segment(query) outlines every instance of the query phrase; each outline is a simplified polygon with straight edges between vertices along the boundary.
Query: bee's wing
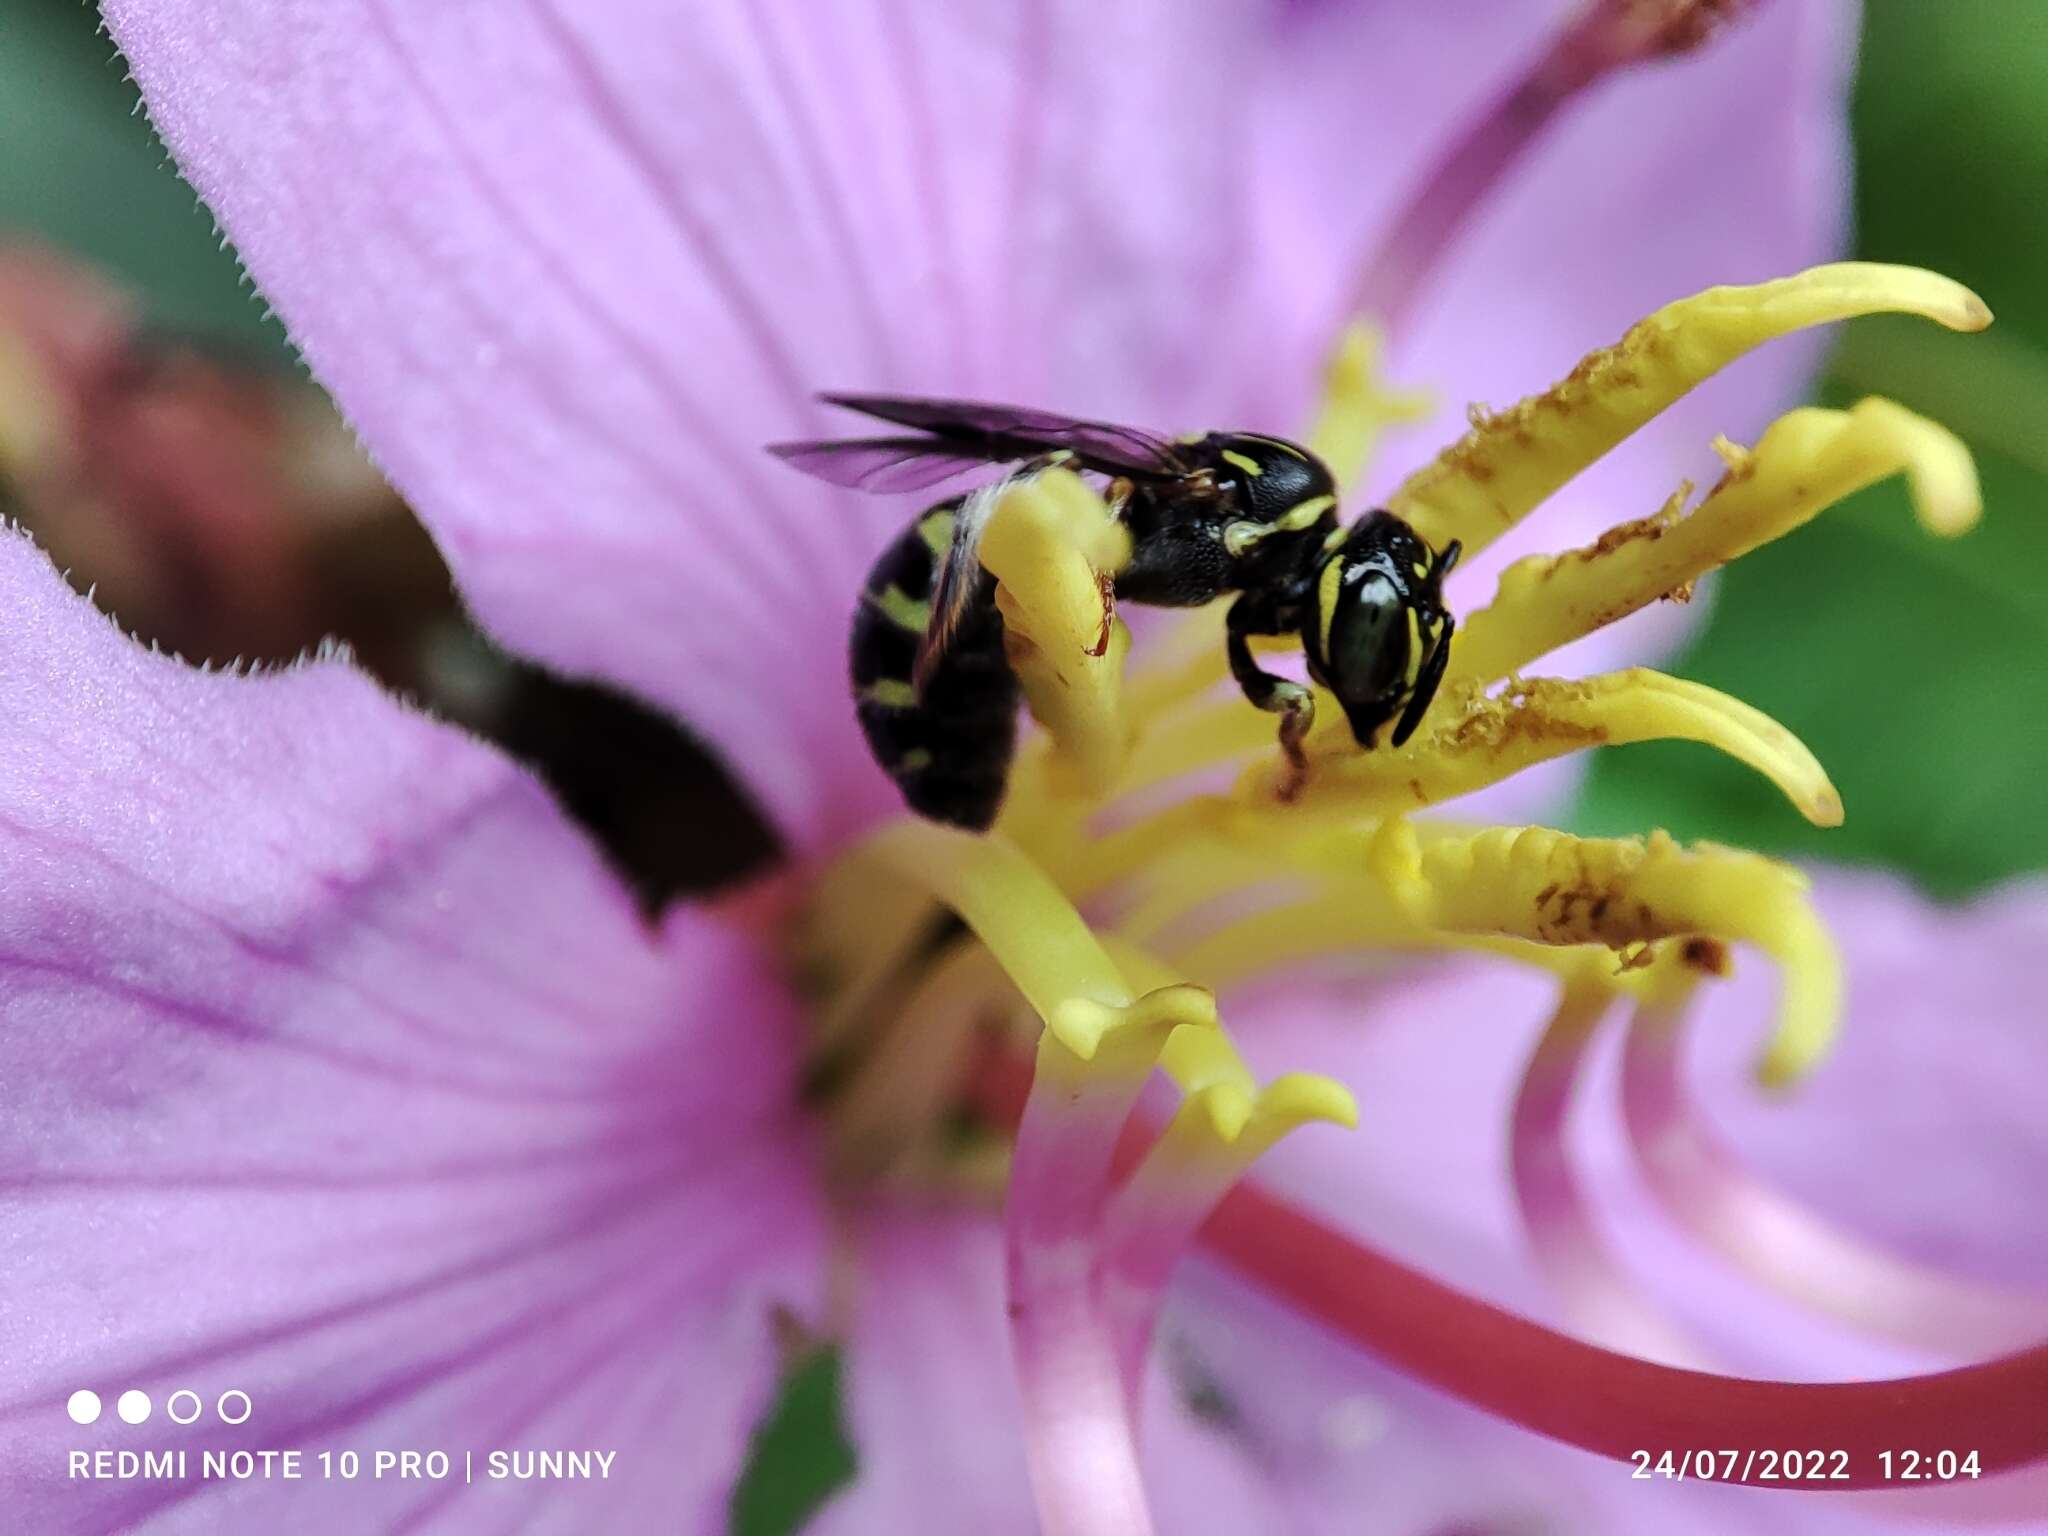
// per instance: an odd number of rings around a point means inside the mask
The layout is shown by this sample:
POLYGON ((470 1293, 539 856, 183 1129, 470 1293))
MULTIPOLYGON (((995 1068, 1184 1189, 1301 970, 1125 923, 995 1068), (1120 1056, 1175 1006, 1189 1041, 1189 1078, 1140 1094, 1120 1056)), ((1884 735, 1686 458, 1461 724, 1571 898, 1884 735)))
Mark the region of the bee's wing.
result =
POLYGON ((1172 442, 1142 429, 1082 419, 1027 408, 980 402, 872 395, 827 394, 820 397, 824 402, 928 433, 938 441, 933 451, 969 453, 984 462, 1006 462, 1063 450, 1073 453, 1084 467, 1107 474, 1169 479, 1187 474, 1192 467, 1172 442))
POLYGON ((930 617, 913 663, 912 685, 921 692, 933 676, 971 606, 982 574, 977 545, 998 499, 1013 481, 1006 479, 979 489, 965 497, 955 515, 951 542, 934 581, 930 617))
POLYGON ((926 436, 906 436, 859 439, 801 441, 769 445, 769 452, 816 478, 847 488, 881 494, 929 489, 956 475, 992 462, 987 454, 926 436))

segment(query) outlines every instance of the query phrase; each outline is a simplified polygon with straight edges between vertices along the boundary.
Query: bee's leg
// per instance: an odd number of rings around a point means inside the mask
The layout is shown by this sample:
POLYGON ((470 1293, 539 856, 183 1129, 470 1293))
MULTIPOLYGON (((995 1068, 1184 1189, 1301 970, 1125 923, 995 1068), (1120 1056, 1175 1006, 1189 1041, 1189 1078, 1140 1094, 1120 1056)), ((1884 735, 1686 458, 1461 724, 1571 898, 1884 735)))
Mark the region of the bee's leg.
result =
POLYGON ((1116 589, 1114 576, 1105 571, 1097 571, 1097 583, 1102 605, 1102 616, 1099 630, 1095 642, 1085 650, 1088 657, 1099 658, 1107 653, 1114 628, 1116 589))
MULTIPOLYGON (((1090 657, 1099 657, 1107 653, 1115 619, 1118 575, 1106 570, 1098 572, 1097 579, 1102 601, 1103 617, 1096 643, 1086 651, 1090 657)), ((1103 499, 1112 517, 1120 523, 1126 523, 1126 513, 1135 490, 1134 482, 1126 476, 1110 479, 1103 491, 1103 499)))
POLYGON ((1304 685, 1266 672, 1259 667, 1249 647, 1250 636, 1288 633, 1296 626, 1281 622, 1279 612, 1255 594, 1248 594, 1234 603, 1227 618, 1227 653, 1232 676, 1247 699, 1259 709, 1282 715, 1278 741, 1289 762, 1289 775, 1280 792, 1283 801, 1292 801, 1306 781, 1309 766, 1303 745, 1315 718, 1314 693, 1304 685))

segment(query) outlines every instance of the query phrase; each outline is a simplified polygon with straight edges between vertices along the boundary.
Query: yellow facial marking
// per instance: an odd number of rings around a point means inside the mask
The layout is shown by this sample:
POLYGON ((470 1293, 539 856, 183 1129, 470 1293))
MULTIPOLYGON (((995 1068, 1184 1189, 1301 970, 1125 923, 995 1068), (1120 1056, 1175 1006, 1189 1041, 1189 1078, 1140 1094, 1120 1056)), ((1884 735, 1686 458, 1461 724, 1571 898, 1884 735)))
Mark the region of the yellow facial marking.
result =
POLYGON ((1407 685, 1412 687, 1419 677, 1425 658, 1424 638, 1414 608, 1405 608, 1404 613, 1408 628, 1409 646, 1405 675, 1407 685))
POLYGON ((1328 661, 1332 626, 1345 571, 1345 561, 1333 558, 1326 566, 1318 582, 1318 605, 1320 621, 1320 647, 1323 660, 1328 661))
POLYGON ((917 772, 929 768, 933 760, 931 752, 923 748, 915 748, 904 753, 898 760, 896 766, 898 772, 917 772))
POLYGON ((1263 473, 1262 467, 1253 459, 1247 455, 1231 450, 1223 450, 1221 454, 1222 459, 1249 476, 1256 477, 1263 473))

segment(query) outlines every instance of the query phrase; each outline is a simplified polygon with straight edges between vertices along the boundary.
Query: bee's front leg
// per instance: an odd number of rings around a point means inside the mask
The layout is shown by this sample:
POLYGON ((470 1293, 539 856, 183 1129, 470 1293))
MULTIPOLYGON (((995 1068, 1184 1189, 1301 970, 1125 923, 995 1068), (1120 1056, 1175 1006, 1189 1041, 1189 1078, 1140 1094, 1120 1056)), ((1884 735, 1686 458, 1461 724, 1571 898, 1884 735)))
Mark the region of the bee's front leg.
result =
POLYGON ((1259 667, 1248 644, 1251 636, 1289 633, 1295 626, 1283 620, 1277 608, 1259 594, 1246 594, 1234 603, 1227 618, 1227 653, 1232 676, 1248 700, 1261 710, 1280 714, 1279 742, 1289 764, 1289 774, 1280 791, 1282 801, 1293 801, 1306 782, 1309 766, 1304 744, 1315 717, 1314 692, 1303 684, 1268 673, 1259 667))

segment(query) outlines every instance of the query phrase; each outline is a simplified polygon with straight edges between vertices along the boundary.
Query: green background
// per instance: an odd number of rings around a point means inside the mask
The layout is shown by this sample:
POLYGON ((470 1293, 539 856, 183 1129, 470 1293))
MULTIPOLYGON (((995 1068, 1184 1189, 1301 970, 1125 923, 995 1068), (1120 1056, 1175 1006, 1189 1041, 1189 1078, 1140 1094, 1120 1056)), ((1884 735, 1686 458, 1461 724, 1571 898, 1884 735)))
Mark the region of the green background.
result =
MULTIPOLYGON (((1653 825, 1773 851, 1892 866, 1944 897, 1961 897, 2012 874, 2048 868, 2048 798, 2035 790, 2048 747, 2048 288, 2036 279, 2048 231, 2048 11, 2041 0, 1871 0, 1855 109, 1857 254, 1944 270, 1984 293, 1999 317, 1988 336, 1964 339, 1909 324, 1868 322, 1846 329, 1816 389, 1830 403, 1882 392, 1955 427, 1978 452, 1989 510, 1982 529, 1961 541, 1938 543, 1917 531, 1897 483, 1875 488, 1726 574, 1703 632, 1670 669, 1729 691, 1774 714, 1811 744, 1838 783, 1850 814, 1841 830, 1810 829, 1765 782, 1711 752, 1681 744, 1599 752, 1576 819, 1585 830, 1634 833, 1653 825)), ((145 290, 158 318, 282 357, 285 350, 187 189, 168 171, 89 12, 65 0, 9 0, 0 44, 0 228, 30 230, 109 266, 145 290)), ((736 1527, 750 1535, 787 1530, 851 1465, 837 1425, 837 1366, 827 1354, 796 1371, 738 1498, 736 1527)))

